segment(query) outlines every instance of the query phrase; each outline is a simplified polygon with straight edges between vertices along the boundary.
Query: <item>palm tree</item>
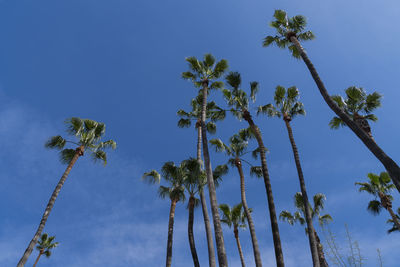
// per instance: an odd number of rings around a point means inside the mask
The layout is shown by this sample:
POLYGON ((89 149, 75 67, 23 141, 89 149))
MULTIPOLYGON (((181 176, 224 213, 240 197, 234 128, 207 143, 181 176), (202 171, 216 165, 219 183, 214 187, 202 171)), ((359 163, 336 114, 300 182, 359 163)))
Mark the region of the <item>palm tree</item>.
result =
MULTIPOLYGON (((298 222, 302 225, 306 225, 306 219, 304 219, 305 212, 306 208, 304 204, 304 199, 301 192, 297 192, 294 197, 294 203, 297 210, 293 214, 286 210, 282 211, 279 216, 282 221, 287 221, 291 226, 298 222)), ((312 220, 313 219, 317 218, 320 226, 322 226, 332 220, 332 217, 328 214, 322 215, 320 214, 324 207, 324 202, 326 198, 324 194, 319 193, 319 194, 314 195, 313 199, 314 205, 312 208, 310 204, 308 206, 310 210, 312 220)), ((326 261, 322 245, 319 237, 314 228, 313 231, 317 244, 319 261, 321 267, 327 267, 328 265, 327 261, 326 261)), ((306 234, 310 235, 310 232, 307 226, 306 229, 306 234)))
POLYGON ((305 31, 306 23, 306 19, 304 16, 298 15, 288 19, 286 12, 281 10, 276 10, 274 14, 275 21, 271 22, 271 26, 276 29, 278 35, 272 36, 268 36, 264 39, 263 46, 266 47, 274 43, 280 48, 284 48, 288 47, 294 57, 298 58, 302 58, 309 70, 323 98, 328 105, 345 124, 349 127, 384 166, 389 173, 391 178, 397 189, 400 193, 400 168, 375 142, 363 129, 359 127, 357 123, 350 118, 343 109, 339 107, 329 94, 325 87, 314 66, 299 41, 305 41, 314 39, 314 34, 310 31, 305 31))
POLYGON ((149 172, 144 173, 142 179, 147 182, 151 184, 160 183, 161 177, 162 176, 168 185, 169 186, 165 186, 161 185, 158 191, 159 195, 162 199, 169 198, 171 202, 169 216, 168 231, 167 248, 166 263, 166 267, 170 267, 172 262, 172 256, 173 234, 174 220, 176 204, 180 201, 184 201, 185 197, 184 192, 183 182, 185 178, 185 173, 184 168, 181 163, 181 166, 177 166, 172 162, 166 162, 162 167, 161 172, 161 176, 157 171, 153 170, 149 172))
POLYGON ((47 233, 45 233, 41 235, 40 239, 36 248, 39 252, 38 256, 33 266, 34 267, 36 266, 39 260, 39 258, 44 254, 48 259, 51 255, 51 250, 56 247, 57 247, 59 243, 57 242, 53 242, 55 238, 55 236, 48 237, 47 233))
MULTIPOLYGON (((234 234, 236 241, 241 261, 242 267, 246 266, 245 265, 244 258, 239 238, 239 234, 238 229, 241 228, 246 228, 245 217, 246 217, 245 213, 242 212, 242 203, 239 203, 232 208, 228 205, 226 204, 222 204, 218 207, 222 212, 222 218, 221 222, 222 222, 227 225, 231 228, 233 226, 234 230, 234 234)), ((250 211, 251 213, 251 208, 250 211)))
POLYGON ((201 170, 201 166, 200 162, 196 159, 190 158, 190 159, 183 161, 182 164, 184 167, 185 172, 185 176, 183 181, 183 185, 185 188, 189 195, 188 210, 189 210, 188 227, 188 235, 191 252, 194 264, 194 266, 198 267, 200 266, 196 250, 194 236, 193 231, 194 209, 199 204, 199 200, 194 196, 200 191, 201 185, 206 184, 206 178, 205 173, 201 170))
MULTIPOLYGON (((332 98, 341 109, 362 129, 367 133, 370 138, 373 138, 369 124, 367 120, 377 121, 377 117, 373 114, 371 112, 375 109, 381 106, 381 95, 376 92, 367 95, 364 89, 353 86, 346 89, 345 92, 347 97, 348 98, 344 99, 339 95, 332 96, 332 98)), ((341 126, 346 126, 343 120, 339 117, 335 116, 330 122, 329 124, 332 129, 337 129, 341 126)))
POLYGON ((290 87, 286 90, 283 86, 277 86, 275 92, 274 98, 275 106, 272 104, 268 104, 264 106, 260 106, 257 113, 264 113, 271 117, 275 116, 283 119, 287 129, 294 156, 299 179, 301 192, 303 197, 303 203, 305 203, 305 217, 307 224, 308 234, 312 258, 314 267, 322 265, 320 264, 318 254, 318 247, 315 236, 313 235, 314 229, 312 222, 311 211, 309 204, 304 177, 300 161, 298 150, 293 136, 293 132, 290 123, 293 118, 298 115, 305 115, 305 111, 303 105, 299 100, 299 90, 294 86, 290 87))
MULTIPOLYGON (((389 219, 388 218, 387 223, 392 225, 392 228, 388 230, 388 233, 391 233, 395 231, 400 231, 400 228, 398 227, 393 219, 389 219)), ((395 216, 398 221, 400 221, 400 206, 397 210, 397 214, 395 216)))
POLYGON ((213 81, 221 77, 228 67, 227 61, 223 59, 216 63, 215 58, 210 54, 206 54, 203 61, 200 61, 194 57, 189 57, 185 59, 189 64, 190 71, 182 73, 182 78, 192 81, 197 88, 201 87, 201 93, 203 98, 202 102, 201 123, 201 130, 203 150, 203 155, 205 164, 205 168, 207 176, 207 180, 214 226, 215 236, 216 241, 219 266, 228 266, 222 230, 219 217, 218 206, 212 170, 208 147, 208 144, 206 132, 206 122, 207 94, 210 89, 221 89, 224 84, 220 81, 213 81))
POLYGON ((112 140, 101 142, 101 140, 105 133, 105 124, 88 119, 83 119, 75 117, 66 120, 68 134, 75 136, 76 141, 72 141, 65 139, 59 135, 51 137, 45 144, 45 148, 54 148, 60 150, 60 159, 62 163, 69 164, 62 176, 53 192, 45 210, 38 228, 33 238, 30 242, 22 257, 18 263, 17 267, 22 267, 24 266, 44 228, 49 215, 55 203, 57 197, 71 170, 79 157, 83 156, 85 151, 90 153, 94 161, 100 160, 104 162, 104 166, 107 162, 107 156, 105 149, 109 148, 116 149, 116 142, 112 140), (64 148, 67 143, 74 145, 77 148, 64 148))
POLYGON ((230 157, 229 161, 232 165, 236 167, 239 173, 240 181, 241 198, 243 209, 247 219, 249 226, 252 242, 255 261, 257 267, 262 265, 259 248, 254 225, 247 203, 245 191, 245 181, 242 166, 242 161, 241 157, 248 152, 246 150, 248 143, 249 135, 245 132, 249 132, 246 128, 238 132, 240 133, 232 136, 229 140, 229 145, 224 144, 221 139, 213 139, 209 141, 215 147, 217 152, 224 152, 230 157))
POLYGON ((392 209, 392 202, 393 198, 390 194, 390 192, 394 187, 394 185, 390 183, 391 181, 389 176, 387 172, 382 172, 378 175, 373 173, 369 173, 368 176, 369 181, 362 183, 356 182, 355 184, 360 186, 359 193, 364 191, 374 196, 375 198, 374 200, 370 201, 367 208, 372 214, 377 215, 381 212, 382 207, 386 209, 389 213, 395 225, 400 229, 400 223, 398 219, 392 209))
MULTIPOLYGON (((196 120, 195 128, 197 129, 197 159, 201 165, 202 162, 201 157, 202 134, 201 136, 201 120, 202 96, 200 93, 196 98, 192 99, 191 104, 192 109, 189 113, 183 110, 179 110, 176 114, 182 118, 178 122, 178 127, 182 128, 191 126, 192 120, 196 120)), ((207 241, 208 248, 209 264, 210 267, 215 267, 216 265, 212 232, 207 208, 206 199, 202 185, 199 189, 199 193, 202 207, 203 217, 205 225, 207 241)), ((216 105, 214 101, 210 101, 212 102, 207 103, 206 114, 206 118, 212 120, 206 123, 206 128, 209 133, 215 133, 216 128, 215 121, 221 120, 225 118, 225 111, 220 108, 216 105)))
MULTIPOLYGON (((226 77, 227 82, 232 88, 223 90, 224 97, 227 101, 229 106, 232 107, 231 111, 234 116, 241 120, 242 118, 247 121, 252 132, 258 143, 258 153, 260 154, 262 171, 268 202, 268 206, 270 215, 271 227, 273 238, 277 267, 284 267, 284 262, 277 218, 273 196, 266 158, 266 149, 264 145, 261 132, 258 126, 255 124, 249 111, 249 100, 246 93, 240 89, 241 81, 241 75, 237 72, 230 72, 226 77)), ((250 97, 255 102, 256 94, 259 88, 257 82, 250 82, 250 97)))

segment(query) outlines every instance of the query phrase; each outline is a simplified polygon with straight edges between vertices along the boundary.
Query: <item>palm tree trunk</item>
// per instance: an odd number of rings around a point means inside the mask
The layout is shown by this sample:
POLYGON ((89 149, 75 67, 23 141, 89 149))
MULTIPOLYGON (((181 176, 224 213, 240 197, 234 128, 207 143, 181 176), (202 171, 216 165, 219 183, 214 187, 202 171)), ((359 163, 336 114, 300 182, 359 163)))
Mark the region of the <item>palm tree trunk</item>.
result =
POLYGON ((314 228, 314 233, 316 241, 317 241, 318 247, 318 253, 320 265, 322 267, 329 267, 328 263, 327 263, 323 249, 323 247, 320 241, 320 239, 315 230, 314 228))
POLYGON ((206 133, 206 123, 205 125, 206 115, 207 94, 208 86, 208 81, 204 81, 202 90, 203 96, 202 110, 201 119, 202 141, 203 149, 203 154, 205 165, 210 200, 213 219, 215 236, 216 242, 219 265, 220 267, 224 267, 228 266, 224 242, 223 234, 220 222, 217 199, 211 164, 209 155, 208 144, 206 133))
POLYGON ((256 266, 257 267, 261 267, 262 263, 260 255, 259 247, 256 235, 255 228, 247 203, 245 192, 245 184, 243 171, 241 162, 239 158, 236 158, 236 166, 238 170, 240 178, 240 182, 241 196, 242 204, 248 223, 252 241, 254 255, 256 266))
POLYGON ((36 266, 42 254, 42 252, 40 251, 33 266, 34 267, 36 266))
POLYGON ((166 267, 170 267, 172 262, 172 254, 173 236, 174 218, 176 203, 178 202, 175 200, 171 200, 171 204, 169 216, 168 231, 167 250, 166 263, 166 267))
POLYGON ((238 233, 238 229, 236 227, 234 230, 234 233, 238 249, 239 253, 242 266, 243 267, 245 267, 244 257, 243 255, 242 248, 240 242, 238 233))
POLYGON ((312 221, 311 209, 307 194, 305 182, 300 161, 298 151, 293 135, 292 129, 290 123, 287 119, 284 119, 288 133, 293 152, 299 179, 301 191, 305 208, 305 217, 307 225, 307 228, 310 246, 312 257, 314 267, 320 267, 320 264, 318 254, 318 248, 316 240, 314 233, 314 229, 312 221))
POLYGON ((400 230, 400 223, 397 217, 396 216, 396 215, 393 211, 391 207, 390 208, 389 206, 388 211, 390 214, 393 220, 393 221, 398 229, 400 230))
POLYGON ((18 263, 16 267, 23 267, 26 263, 36 244, 45 226, 46 222, 55 203, 57 197, 70 172, 75 163, 79 157, 83 155, 85 147, 81 146, 76 149, 76 152, 74 156, 65 171, 52 194, 50 199, 45 210, 38 228, 33 238, 30 242, 22 257, 18 263))
POLYGON ((191 195, 189 199, 189 209, 188 228, 188 235, 190 247, 194 265, 196 267, 200 267, 200 266, 196 250, 194 237, 193 230, 194 210, 195 199, 194 196, 191 195))
POLYGON ((389 174, 398 191, 400 192, 400 167, 377 145, 373 139, 369 137, 367 133, 366 133, 340 108, 335 103, 330 96, 318 74, 314 66, 308 57, 305 51, 295 36, 291 36, 290 41, 295 45, 308 68, 321 94, 325 101, 328 105, 346 124, 359 138, 365 145, 385 167, 389 174))
POLYGON ((263 175, 266 191, 270 216, 271 226, 273 238, 275 254, 276 259, 277 267, 284 267, 284 261, 278 225, 274 201, 272 192, 272 188, 270 180, 269 175, 266 159, 265 150, 265 146, 264 146, 261 133, 257 125, 255 125, 249 112, 247 111, 243 111, 243 117, 248 123, 251 129, 254 134, 259 146, 262 168, 263 175))
MULTIPOLYGON (((209 218, 204 191, 204 188, 201 188, 199 192, 200 196, 205 227, 208 247, 209 265, 211 267, 216 267, 216 265, 214 247, 212 235, 212 231, 209 218)), ((201 128, 200 124, 197 128, 198 132, 197 151, 197 160, 201 163, 201 139, 202 137, 201 132, 201 128)))

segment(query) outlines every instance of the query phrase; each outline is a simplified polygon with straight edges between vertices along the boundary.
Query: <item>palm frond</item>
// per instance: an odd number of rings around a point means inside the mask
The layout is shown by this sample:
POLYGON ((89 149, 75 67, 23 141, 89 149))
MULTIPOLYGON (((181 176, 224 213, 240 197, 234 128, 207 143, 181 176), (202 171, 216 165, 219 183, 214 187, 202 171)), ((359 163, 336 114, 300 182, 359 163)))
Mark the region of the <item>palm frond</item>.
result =
POLYGON ((239 72, 230 72, 225 78, 227 83, 233 88, 235 89, 239 89, 241 82, 241 76, 239 72))
POLYGON ((178 122, 178 124, 177 124, 179 128, 187 128, 191 126, 191 121, 192 120, 188 119, 181 118, 178 122))
POLYGON ((161 177, 161 176, 156 170, 152 170, 149 172, 145 172, 142 177, 142 180, 146 182, 151 184, 160 183, 161 177))
POLYGON ((67 131, 69 134, 78 136, 83 130, 84 125, 84 121, 81 119, 77 117, 73 117, 68 119, 64 122, 67 124, 67 131))
POLYGON ((259 178, 263 177, 263 173, 262 168, 261 166, 251 166, 250 171, 250 176, 254 176, 258 178, 259 178))
POLYGON ((250 87, 251 91, 250 96, 253 102, 257 101, 256 100, 256 94, 257 94, 259 90, 259 86, 258 82, 254 81, 250 83, 250 87))
POLYGON ((222 90, 224 87, 224 83, 221 81, 215 81, 214 83, 213 81, 209 87, 210 89, 217 90, 222 90))
POLYGON ((101 150, 97 150, 90 155, 92 155, 92 159, 96 162, 100 160, 101 161, 103 161, 104 167, 107 163, 107 155, 105 151, 101 150))
POLYGON ((222 58, 215 66, 213 72, 213 76, 212 78, 216 79, 220 78, 223 74, 228 68, 228 64, 227 60, 223 59, 222 58))
POLYGON ((211 134, 215 134, 216 132, 216 124, 213 122, 209 122, 206 124, 206 128, 207 132, 211 134))
POLYGON ((346 126, 346 124, 341 118, 334 116, 336 117, 333 117, 331 121, 329 123, 330 128, 333 129, 339 129, 337 128, 346 126))
POLYGON ((55 148, 60 150, 63 149, 66 143, 66 140, 59 135, 58 136, 54 136, 49 139, 45 144, 45 147, 48 148, 55 148))
POLYGON ((381 211, 382 210, 382 206, 380 202, 377 200, 373 200, 369 202, 367 209, 369 211, 374 215, 378 215, 381 211))
POLYGON ((211 68, 214 64, 216 60, 214 56, 208 53, 204 55, 204 57, 203 64, 204 64, 206 68, 211 68))
POLYGON ((69 164, 75 155, 76 153, 77 152, 73 149, 64 149, 60 151, 60 161, 64 164, 69 164))

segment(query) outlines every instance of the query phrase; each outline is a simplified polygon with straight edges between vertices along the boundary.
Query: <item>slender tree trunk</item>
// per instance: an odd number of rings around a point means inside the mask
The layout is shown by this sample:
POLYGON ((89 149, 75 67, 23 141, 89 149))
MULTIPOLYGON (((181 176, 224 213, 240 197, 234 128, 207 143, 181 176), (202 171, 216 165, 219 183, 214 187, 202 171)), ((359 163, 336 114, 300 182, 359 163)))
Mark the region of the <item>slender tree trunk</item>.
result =
POLYGON ((358 137, 365 145, 385 167, 389 174, 398 191, 400 192, 400 168, 376 143, 373 139, 369 137, 367 133, 362 130, 342 109, 338 107, 336 103, 333 101, 325 87, 316 70, 305 51, 295 36, 291 36, 290 41, 295 45, 308 68, 321 94, 325 101, 328 105, 346 124, 358 137))
POLYGON ((388 211, 390 214, 393 220, 393 221, 398 229, 400 230, 400 223, 397 217, 396 216, 396 215, 393 211, 391 207, 390 208, 389 206, 388 211))
POLYGON ((290 123, 288 119, 284 119, 288 133, 293 152, 299 179, 301 191, 305 208, 305 217, 306 221, 309 241, 312 257, 314 267, 320 267, 320 264, 318 254, 318 248, 316 240, 314 233, 314 229, 312 221, 311 209, 307 194, 305 182, 300 161, 298 151, 293 135, 292 129, 290 123))
POLYGON ((322 267, 329 267, 328 263, 327 263, 323 249, 323 247, 320 241, 320 239, 314 228, 314 233, 316 241, 317 241, 318 247, 318 253, 320 265, 322 267))
POLYGON ((172 251, 173 239, 173 235, 174 219, 175 211, 177 200, 171 200, 171 204, 169 216, 168 231, 167 249, 166 262, 166 267, 170 267, 172 262, 172 251))
POLYGON ((266 191, 268 201, 268 205, 270 216, 271 226, 274 245, 275 255, 276 259, 277 267, 284 267, 284 261, 281 243, 280 238, 279 230, 276 213, 271 184, 266 160, 265 147, 263 143, 262 136, 260 131, 258 127, 254 123, 250 114, 248 111, 243 111, 243 117, 248 123, 251 129, 254 134, 259 146, 262 168, 263 175, 266 191))
POLYGON ((204 159, 208 185, 212 214, 213 218, 214 228, 217 250, 219 265, 220 267, 224 267, 228 266, 227 258, 225 248, 223 234, 221 226, 215 187, 212 170, 209 154, 207 137, 206 134, 206 123, 205 125, 206 117, 207 91, 208 89, 208 81, 204 81, 202 90, 203 96, 202 110, 201 121, 202 139, 203 149, 203 155, 204 159))
POLYGON ((243 254, 242 249, 239 238, 238 230, 236 227, 234 230, 234 233, 238 249, 239 253, 242 266, 243 267, 245 267, 244 257, 243 254))
POLYGON ((245 183, 243 171, 241 162, 239 158, 236 158, 236 166, 238 170, 240 178, 240 182, 241 196, 242 204, 248 223, 252 241, 254 256, 256 267, 261 267, 262 263, 260 255, 259 247, 256 235, 255 228, 247 203, 245 192, 245 183))
POLYGON ((42 254, 43 254, 42 251, 40 251, 33 266, 34 267, 36 266, 42 254))
POLYGON ((74 156, 65 171, 52 194, 50 199, 45 210, 38 228, 33 238, 30 242, 22 257, 18 263, 16 267, 23 267, 26 263, 36 244, 45 226, 46 222, 55 203, 57 197, 70 172, 75 163, 79 157, 83 155, 85 147, 81 146, 76 149, 76 152, 74 156))
MULTIPOLYGON (((212 267, 216 267, 216 265, 214 247, 212 235, 212 231, 209 218, 204 191, 204 187, 199 191, 202 208, 203 215, 206 233, 208 249, 209 262, 209 266, 212 267)), ((198 133, 197 150, 197 159, 201 164, 201 137, 202 139, 201 130, 201 124, 197 126, 198 133)))
POLYGON ((189 199, 189 209, 188 228, 188 235, 191 252, 192 258, 193 258, 193 262, 195 267, 200 267, 200 266, 195 245, 195 243, 193 231, 194 210, 195 199, 194 196, 191 195, 189 199))
POLYGON ((378 194, 380 198, 381 205, 389 212, 393 220, 393 221, 398 229, 400 229, 400 224, 395 214, 392 209, 392 203, 388 195, 385 194, 381 192, 378 193, 378 194))

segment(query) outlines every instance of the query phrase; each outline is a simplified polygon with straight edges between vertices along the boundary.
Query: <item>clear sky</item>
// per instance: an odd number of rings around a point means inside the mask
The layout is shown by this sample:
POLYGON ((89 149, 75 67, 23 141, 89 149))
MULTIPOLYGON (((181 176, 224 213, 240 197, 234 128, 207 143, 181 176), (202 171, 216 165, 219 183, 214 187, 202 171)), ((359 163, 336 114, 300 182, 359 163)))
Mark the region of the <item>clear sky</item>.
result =
MULTIPOLYGON (((60 194, 44 230, 61 242, 50 259, 41 259, 38 265, 58 267, 109 266, 163 266, 165 259, 169 202, 156 196, 157 187, 141 183, 142 172, 160 168, 165 161, 179 162, 195 154, 195 130, 177 128, 176 110, 188 107, 197 90, 179 77, 187 68, 184 58, 190 56, 202 57, 206 52, 227 59, 231 70, 241 72, 246 89, 249 81, 258 80, 261 88, 257 104, 270 103, 276 85, 298 86, 308 115, 293 120, 294 135, 299 148, 309 194, 324 193, 327 197, 325 212, 330 213, 334 220, 330 225, 344 251, 348 251, 344 228, 346 223, 354 240, 358 241, 366 266, 378 266, 376 248, 381 250, 385 267, 398 267, 400 241, 398 233, 386 235, 388 214, 384 211, 376 218, 365 210, 370 197, 365 193, 358 193, 354 183, 365 179, 368 172, 382 172, 382 166, 347 128, 331 131, 327 125, 333 114, 323 101, 304 63, 290 57, 289 52, 275 47, 261 48, 262 38, 274 32, 268 25, 275 9, 284 9, 291 15, 304 14, 317 38, 304 46, 330 92, 337 95, 353 84, 383 94, 382 107, 376 111, 379 121, 371 126, 377 143, 396 161, 400 162, 398 113, 399 85, 399 51, 400 35, 397 28, 400 9, 399 1, 345 0, 192 1, 88 0, 52 1, 0 0, 0 211, 0 266, 15 266, 33 235, 52 191, 65 168, 58 160, 56 151, 45 150, 43 144, 50 135, 64 134, 64 120, 74 115, 107 123, 107 137, 117 140, 118 150, 109 153, 109 165, 94 164, 87 158, 79 159, 60 194)), ((282 120, 256 117, 269 150, 268 159, 277 211, 294 210, 292 198, 299 188, 292 152, 282 120)), ((264 266, 272 266, 275 262, 263 180, 251 179, 246 168, 248 203, 252 208, 264 266)), ((308 243, 303 227, 279 223, 287 267, 312 266, 308 243)), ((176 211, 173 254, 173 266, 191 266, 192 262, 187 237, 187 212, 185 204, 179 204, 176 211)), ((233 205, 240 201, 238 176, 232 169, 217 192, 218 202, 233 205)), ((204 267, 208 264, 206 243, 201 208, 195 211, 195 238, 200 261, 204 267)), ((247 125, 230 117, 219 124, 216 136, 226 141, 234 132, 247 125)), ((224 227, 224 235, 230 266, 239 266, 240 262, 232 230, 224 227)), ((240 232, 246 262, 252 267, 253 261, 249 230, 240 232)), ((212 152, 212 166, 224 163, 227 159, 212 152)), ((210 97, 224 106, 220 93, 214 92, 210 97)), ((394 191, 394 209, 399 206, 399 194, 394 191)), ((31 266, 38 252, 33 252, 26 266, 31 266)))

